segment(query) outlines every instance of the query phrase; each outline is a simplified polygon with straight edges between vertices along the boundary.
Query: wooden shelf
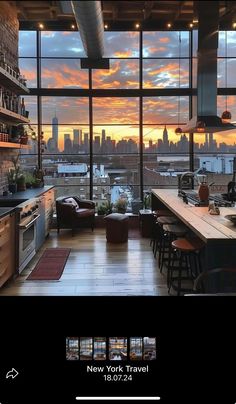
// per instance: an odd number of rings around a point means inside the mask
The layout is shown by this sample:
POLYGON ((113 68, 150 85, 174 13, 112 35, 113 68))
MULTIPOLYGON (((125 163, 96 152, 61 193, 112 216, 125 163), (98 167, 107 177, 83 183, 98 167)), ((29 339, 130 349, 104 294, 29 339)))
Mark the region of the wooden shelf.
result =
POLYGON ((27 118, 14 112, 4 108, 0 107, 0 120, 2 120, 7 123, 11 124, 12 123, 19 123, 26 124, 30 122, 31 121, 27 118))
POLYGON ((19 95, 26 95, 30 93, 29 89, 21 83, 15 78, 11 75, 4 69, 0 66, 0 84, 1 84, 9 90, 19 95))
POLYGON ((29 149, 29 145, 24 145, 20 143, 3 142, 2 142, 0 142, 0 148, 12 148, 25 149, 29 149))

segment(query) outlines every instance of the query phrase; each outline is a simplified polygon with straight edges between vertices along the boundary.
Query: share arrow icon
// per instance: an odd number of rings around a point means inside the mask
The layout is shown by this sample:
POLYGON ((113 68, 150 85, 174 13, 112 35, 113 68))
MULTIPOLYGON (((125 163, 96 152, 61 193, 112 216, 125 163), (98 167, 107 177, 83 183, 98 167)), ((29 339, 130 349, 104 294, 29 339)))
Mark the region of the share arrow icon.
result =
POLYGON ((14 368, 13 368, 9 371, 8 371, 6 375, 6 379, 11 378, 13 379, 18 376, 19 372, 14 368))

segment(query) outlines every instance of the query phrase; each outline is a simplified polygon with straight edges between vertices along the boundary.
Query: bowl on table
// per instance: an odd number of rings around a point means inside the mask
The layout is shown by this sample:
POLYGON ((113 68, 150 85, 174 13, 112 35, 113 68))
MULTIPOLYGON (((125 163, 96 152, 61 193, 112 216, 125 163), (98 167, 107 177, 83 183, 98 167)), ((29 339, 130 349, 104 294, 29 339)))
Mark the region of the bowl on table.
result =
POLYGON ((229 220, 234 224, 236 225, 236 214, 228 214, 230 215, 226 215, 225 218, 229 220))

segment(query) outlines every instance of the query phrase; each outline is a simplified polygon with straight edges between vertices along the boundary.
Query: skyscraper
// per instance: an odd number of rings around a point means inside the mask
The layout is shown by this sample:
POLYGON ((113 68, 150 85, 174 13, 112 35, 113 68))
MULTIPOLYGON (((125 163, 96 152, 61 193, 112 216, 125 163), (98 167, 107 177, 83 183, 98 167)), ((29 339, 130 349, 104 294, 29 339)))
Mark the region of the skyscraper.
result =
POLYGON ((88 133, 84 133, 84 152, 87 153, 89 152, 89 137, 88 133))
POLYGON ((205 150, 208 150, 209 146, 208 137, 209 136, 208 133, 205 133, 205 140, 204 147, 205 145, 205 150))
POLYGON ((64 134, 64 153, 71 153, 72 151, 72 142, 70 138, 70 134, 64 134))
POLYGON ((81 139, 82 131, 79 129, 73 129, 73 145, 75 146, 80 145, 81 141, 81 139))
POLYGON ((209 150, 212 151, 213 151, 213 144, 214 146, 213 139, 213 133, 209 133, 209 150))
POLYGON ((75 153, 79 152, 79 149, 81 144, 82 130, 80 129, 73 129, 73 150, 75 153))
POLYGON ((168 132, 166 128, 166 124, 163 131, 163 143, 164 151, 168 151, 169 147, 168 132))
POLYGON ((56 151, 58 151, 58 119, 56 115, 56 112, 55 115, 52 119, 52 138, 54 141, 56 151))
POLYGON ((100 151, 100 136, 96 136, 95 135, 93 144, 94 150, 93 149, 94 153, 99 153, 100 151))
POLYGON ((105 129, 102 129, 102 144, 106 143, 105 142, 105 135, 106 137, 105 133, 105 129))
POLYGON ((106 148, 107 150, 106 145, 106 136, 105 129, 102 129, 102 133, 101 146, 101 151, 102 153, 106 153, 106 148))

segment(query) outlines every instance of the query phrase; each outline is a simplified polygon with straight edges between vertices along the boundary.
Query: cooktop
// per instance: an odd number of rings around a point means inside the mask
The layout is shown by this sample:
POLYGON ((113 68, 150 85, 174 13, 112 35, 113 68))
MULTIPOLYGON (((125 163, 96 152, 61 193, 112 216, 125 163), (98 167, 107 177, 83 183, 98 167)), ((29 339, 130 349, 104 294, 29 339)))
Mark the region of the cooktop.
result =
POLYGON ((199 198, 198 194, 196 191, 192 190, 185 191, 181 190, 180 192, 179 190, 178 196, 182 197, 184 202, 188 204, 189 203, 194 205, 195 206, 208 206, 210 200, 210 202, 214 202, 216 206, 223 207, 230 207, 234 206, 234 202, 227 200, 224 195, 218 194, 211 194, 209 197, 209 201, 200 201, 199 198))

